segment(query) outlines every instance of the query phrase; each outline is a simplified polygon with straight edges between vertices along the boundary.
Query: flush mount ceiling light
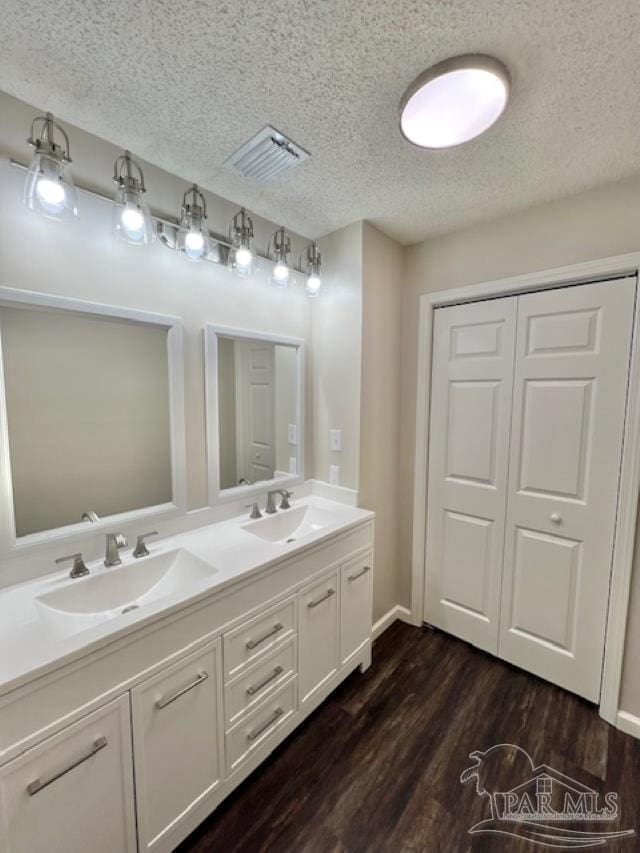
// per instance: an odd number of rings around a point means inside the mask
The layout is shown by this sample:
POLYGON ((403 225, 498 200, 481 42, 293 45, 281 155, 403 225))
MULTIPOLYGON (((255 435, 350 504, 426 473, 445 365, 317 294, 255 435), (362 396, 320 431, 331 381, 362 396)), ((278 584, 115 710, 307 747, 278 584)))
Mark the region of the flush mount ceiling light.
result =
POLYGON ((407 89, 400 103, 400 129, 406 139, 419 147, 436 149, 459 145, 480 135, 495 123, 505 109, 509 95, 509 76, 506 67, 494 58, 478 54, 470 54, 448 59, 433 66, 418 77, 407 89))
POLYGON ((35 150, 33 158, 26 177, 23 194, 23 203, 30 209, 48 218, 60 221, 71 221, 78 217, 75 187, 68 166, 71 162, 68 136, 61 126, 55 122, 51 113, 45 115, 37 117, 32 121, 30 137, 27 141, 35 150), (62 139, 62 144, 57 143, 54 138, 56 131, 62 139), (39 136, 35 131, 40 123, 39 136))

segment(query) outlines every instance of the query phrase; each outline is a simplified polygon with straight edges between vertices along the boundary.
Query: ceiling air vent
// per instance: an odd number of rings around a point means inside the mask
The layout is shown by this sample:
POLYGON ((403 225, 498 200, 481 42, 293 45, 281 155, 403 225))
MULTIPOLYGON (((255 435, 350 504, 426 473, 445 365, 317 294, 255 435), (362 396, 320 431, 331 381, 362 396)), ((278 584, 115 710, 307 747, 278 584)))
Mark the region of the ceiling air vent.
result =
POLYGON ((266 183, 282 173, 291 169, 310 157, 309 153, 271 126, 266 126, 257 134, 226 160, 225 165, 237 174, 254 180, 259 183, 266 183))

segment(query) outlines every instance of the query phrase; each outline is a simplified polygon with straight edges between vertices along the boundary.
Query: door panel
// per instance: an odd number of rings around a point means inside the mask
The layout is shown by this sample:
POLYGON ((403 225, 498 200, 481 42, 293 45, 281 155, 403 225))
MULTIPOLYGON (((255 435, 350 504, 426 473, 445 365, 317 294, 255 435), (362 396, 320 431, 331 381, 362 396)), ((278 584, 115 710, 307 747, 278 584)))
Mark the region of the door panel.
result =
POLYGON ((498 619, 502 562, 516 316, 516 301, 514 297, 435 310, 434 324, 429 463, 425 600, 425 620, 492 653, 497 653, 498 619))
POLYGON ((513 403, 513 415, 499 646, 499 656, 596 702, 599 693, 613 541, 635 287, 635 278, 532 293, 519 297, 513 403))

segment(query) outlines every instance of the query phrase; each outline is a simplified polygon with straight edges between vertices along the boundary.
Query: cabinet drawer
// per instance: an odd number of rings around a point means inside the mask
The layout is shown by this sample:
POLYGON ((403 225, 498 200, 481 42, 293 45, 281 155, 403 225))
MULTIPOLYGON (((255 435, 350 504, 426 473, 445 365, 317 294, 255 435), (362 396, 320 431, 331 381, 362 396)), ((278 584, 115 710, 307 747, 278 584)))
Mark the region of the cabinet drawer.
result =
POLYGON ((88 848, 99 853, 136 850, 133 784, 128 694, 112 702, 49 738, 0 769, 0 848, 15 853, 84 853, 88 848))
POLYGON ((225 689, 225 708, 227 725, 232 726, 244 712, 251 709, 258 703, 279 687, 297 671, 297 651, 296 640, 293 639, 280 646, 235 678, 225 689))
POLYGON ((372 623, 372 613, 373 553, 369 552, 343 565, 341 570, 340 631, 340 658, 342 665, 371 637, 372 623))
POLYGON ((338 670, 338 616, 339 578, 337 570, 302 590, 299 596, 299 674, 301 705, 306 701, 338 670))
POLYGON ((292 635, 296 629, 295 599, 292 598, 258 614, 224 635, 224 653, 225 679, 229 680, 239 673, 246 665, 260 658, 273 649, 275 644, 292 635))
POLYGON ((136 797, 138 813, 139 845, 141 851, 154 849, 177 820, 191 810, 219 784, 222 775, 221 758, 221 716, 220 641, 217 640, 196 653, 163 670, 137 687, 132 692, 133 737, 136 774, 136 797))
POLYGON ((259 748, 278 731, 297 709, 297 682, 295 677, 284 686, 256 708, 227 733, 226 740, 227 770, 229 775, 251 756, 255 750, 259 748))

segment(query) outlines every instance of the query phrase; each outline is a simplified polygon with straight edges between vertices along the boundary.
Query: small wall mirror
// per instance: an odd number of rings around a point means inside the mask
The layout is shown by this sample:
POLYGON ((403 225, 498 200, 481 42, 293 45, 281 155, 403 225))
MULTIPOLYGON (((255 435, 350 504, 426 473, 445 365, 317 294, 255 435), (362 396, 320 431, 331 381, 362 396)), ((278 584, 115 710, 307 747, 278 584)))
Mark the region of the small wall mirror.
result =
POLYGON ((303 479, 303 343, 300 339, 285 338, 207 325, 206 331, 207 397, 210 491, 212 504, 246 493, 262 491, 272 483, 283 485, 303 479))
POLYGON ((2 410, 3 494, 7 509, 9 546, 40 539, 64 528, 71 532, 129 514, 176 509, 181 502, 178 423, 183 394, 177 394, 171 352, 181 361, 179 321, 124 310, 119 316, 106 313, 106 306, 97 312, 68 300, 22 294, 7 298, 7 289, 0 295, 0 342, 2 362, 2 410))

